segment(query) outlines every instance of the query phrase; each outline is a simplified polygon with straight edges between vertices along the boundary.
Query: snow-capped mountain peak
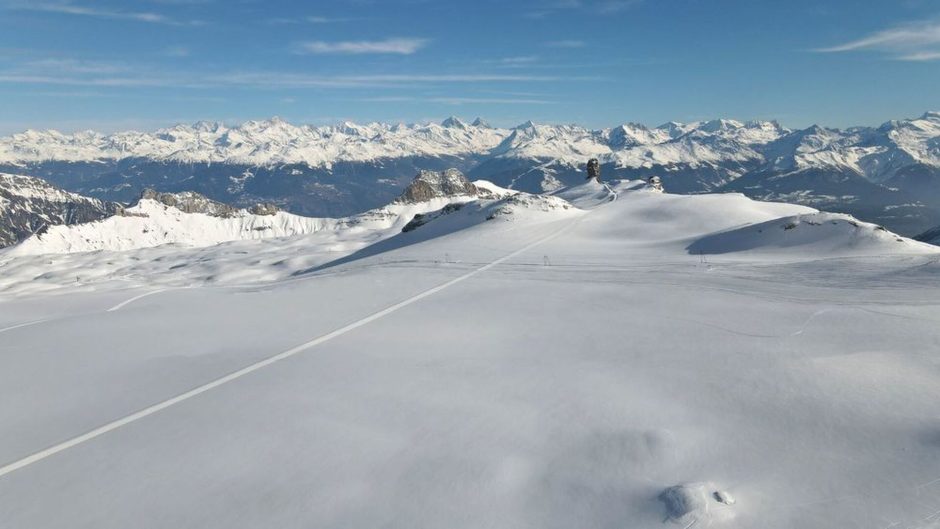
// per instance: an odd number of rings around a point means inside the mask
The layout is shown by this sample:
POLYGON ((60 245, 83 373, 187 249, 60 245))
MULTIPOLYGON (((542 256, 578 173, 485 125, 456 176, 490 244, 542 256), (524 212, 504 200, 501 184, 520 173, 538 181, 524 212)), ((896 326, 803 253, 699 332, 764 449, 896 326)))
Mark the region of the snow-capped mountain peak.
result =
POLYGON ((467 124, 455 116, 451 116, 441 122, 441 126, 450 128, 467 129, 467 124))

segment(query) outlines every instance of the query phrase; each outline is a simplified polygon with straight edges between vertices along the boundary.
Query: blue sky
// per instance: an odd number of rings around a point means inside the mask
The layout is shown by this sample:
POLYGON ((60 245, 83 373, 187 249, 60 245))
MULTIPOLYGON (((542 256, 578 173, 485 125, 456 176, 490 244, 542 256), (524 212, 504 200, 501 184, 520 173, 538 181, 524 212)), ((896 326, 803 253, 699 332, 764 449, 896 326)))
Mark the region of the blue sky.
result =
POLYGON ((869 125, 940 109, 940 0, 801 1, 723 0, 363 0, 305 1, 265 0, 0 0, 0 135, 30 128, 121 130, 131 128, 149 130, 179 122, 206 120, 233 122, 279 116, 294 122, 321 124, 343 121, 426 121, 456 115, 508 126, 528 120, 602 127, 632 121, 655 125, 669 120, 686 121, 711 118, 776 119, 790 127, 869 125))

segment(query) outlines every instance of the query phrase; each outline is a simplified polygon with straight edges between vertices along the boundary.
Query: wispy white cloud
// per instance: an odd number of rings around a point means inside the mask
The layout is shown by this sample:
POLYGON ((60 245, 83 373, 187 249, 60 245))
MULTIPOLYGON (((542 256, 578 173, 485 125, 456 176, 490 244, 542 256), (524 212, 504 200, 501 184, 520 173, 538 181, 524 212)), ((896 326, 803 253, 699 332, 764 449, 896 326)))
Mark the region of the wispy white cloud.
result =
POLYGON ((201 21, 195 20, 181 21, 156 12, 122 10, 81 5, 66 1, 60 2, 17 2, 5 5, 5 9, 12 10, 42 12, 78 16, 136 21, 140 22, 173 25, 202 25, 201 21))
POLYGON ((833 46, 813 50, 822 53, 833 53, 857 51, 872 51, 892 54, 895 59, 909 61, 926 61, 940 59, 940 22, 920 22, 893 27, 876 32, 864 37, 833 46))
POLYGON ((151 68, 146 65, 85 61, 68 58, 42 58, 21 62, 0 70, 0 83, 60 86, 106 87, 157 87, 194 89, 233 86, 267 90, 277 89, 361 87, 427 86, 453 84, 520 83, 537 83, 572 80, 569 76, 561 77, 545 75, 513 75, 501 73, 455 74, 423 74, 321 75, 279 71, 177 72, 169 71, 164 68, 151 68))
POLYGON ((210 77, 211 81, 224 84, 273 88, 343 87, 357 87, 472 83, 544 82, 559 81, 559 77, 551 76, 485 74, 411 74, 343 75, 329 76, 276 72, 239 72, 210 77))
POLYGON ((128 71, 128 67, 122 64, 108 62, 80 60, 68 58, 45 58, 41 59, 28 61, 20 65, 18 69, 20 73, 36 73, 51 72, 63 74, 115 74, 128 71))
POLYGON ((559 40, 546 42, 545 45, 546 47, 555 48, 566 48, 571 49, 578 48, 582 48, 586 46, 585 42, 581 40, 575 40, 572 39, 568 40, 559 40))
POLYGON ((191 56, 191 51, 188 47, 182 46, 170 46, 163 50, 162 54, 168 57, 175 57, 179 58, 191 56))
POLYGON ((351 18, 347 17, 336 17, 314 16, 308 16, 303 18, 303 21, 313 24, 328 24, 333 23, 348 22, 356 19, 351 18))
POLYGON ((526 65, 534 63, 538 61, 540 57, 532 55, 524 56, 506 57, 498 60, 497 63, 503 65, 526 65))
POLYGON ((288 24, 328 24, 349 22, 351 21, 360 20, 359 18, 345 17, 332 17, 313 15, 308 16, 296 17, 278 17, 267 19, 266 23, 279 25, 288 24))
POLYGON ((413 54, 423 48, 429 43, 429 39, 417 38, 390 38, 385 40, 369 41, 339 41, 335 42, 317 41, 305 42, 298 44, 297 49, 299 53, 314 54, 393 54, 408 55, 413 54))
POLYGON ((539 4, 533 9, 523 14, 528 18, 541 19, 553 15, 570 11, 581 11, 594 14, 612 14, 621 12, 640 4, 645 0, 549 0, 539 4))
POLYGON ((358 98, 354 101, 376 103, 394 103, 398 102, 405 103, 433 103, 458 106, 461 105, 484 104, 508 104, 547 105, 556 104, 554 101, 530 98, 491 98, 469 97, 422 97, 400 96, 378 96, 370 97, 358 98))
POLYGON ((485 104, 501 104, 514 105, 518 104, 533 105, 545 105, 556 104, 552 101, 539 99, 519 98, 484 98, 462 97, 439 97, 430 99, 431 102, 452 105, 485 104))
POLYGON ((940 51, 923 51, 906 54, 897 57, 898 60, 915 62, 940 60, 940 51))
POLYGON ((643 0, 611 0, 597 3, 594 8, 598 13, 605 14, 617 13, 631 8, 641 3, 643 0))

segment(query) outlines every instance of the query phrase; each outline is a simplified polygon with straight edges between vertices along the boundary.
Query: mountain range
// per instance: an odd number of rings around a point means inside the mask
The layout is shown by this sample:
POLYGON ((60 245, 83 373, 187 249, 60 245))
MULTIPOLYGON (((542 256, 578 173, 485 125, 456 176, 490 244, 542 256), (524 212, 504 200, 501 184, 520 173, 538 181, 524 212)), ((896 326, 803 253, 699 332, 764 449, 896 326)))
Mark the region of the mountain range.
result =
POLYGON ((940 224, 940 113, 929 112, 916 119, 892 120, 878 127, 788 129, 773 121, 738 121, 725 119, 687 123, 672 122, 653 128, 635 122, 596 131, 576 125, 545 125, 528 122, 511 129, 495 128, 478 119, 469 124, 457 118, 426 124, 345 123, 334 126, 297 126, 277 118, 234 126, 205 122, 177 126, 151 133, 125 132, 107 135, 91 132, 64 134, 54 131, 28 131, 0 139, 0 171, 38 176, 67 190, 103 200, 130 203, 149 187, 161 192, 196 191, 212 199, 245 208, 264 201, 297 215, 341 217, 383 206, 399 195, 417 171, 453 168, 505 188, 536 193, 552 191, 584 180, 583 164, 592 156, 601 160, 603 178, 638 179, 658 175, 673 193, 739 192, 756 199, 798 203, 820 209, 845 212, 911 237, 940 224))

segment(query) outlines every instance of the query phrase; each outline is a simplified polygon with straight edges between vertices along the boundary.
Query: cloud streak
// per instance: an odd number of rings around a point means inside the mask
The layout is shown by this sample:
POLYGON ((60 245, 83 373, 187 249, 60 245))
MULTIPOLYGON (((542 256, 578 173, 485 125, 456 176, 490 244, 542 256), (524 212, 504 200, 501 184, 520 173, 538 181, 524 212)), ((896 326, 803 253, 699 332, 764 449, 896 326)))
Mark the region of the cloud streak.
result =
POLYGON ((341 41, 337 42, 315 41, 300 43, 297 47, 299 53, 306 54, 343 54, 347 55, 368 54, 388 54, 411 55, 423 48, 429 43, 429 39, 417 38, 390 38, 385 40, 369 41, 341 41))
POLYGON ((80 5, 69 2, 30 2, 28 3, 16 3, 5 7, 9 10, 29 11, 98 18, 136 21, 148 23, 172 25, 201 25, 202 21, 180 21, 155 12, 133 11, 118 10, 80 5))
POLYGON ((8 84, 102 87, 141 87, 192 88, 240 87, 266 90, 279 89, 332 88, 350 87, 355 88, 447 85, 452 84, 516 83, 543 83, 576 79, 568 76, 513 74, 500 73, 440 74, 407 73, 397 74, 353 74, 321 75, 279 71, 230 71, 211 73, 176 72, 125 64, 78 60, 66 58, 48 58, 23 62, 14 68, 0 69, 0 83, 8 84))
POLYGON ((890 28, 876 32, 862 38, 829 47, 820 48, 813 51, 824 53, 837 53, 859 51, 872 51, 893 54, 896 60, 913 61, 927 61, 940 59, 940 22, 920 22, 890 28))
POLYGON ((641 4, 644 0, 553 0, 544 2, 533 10, 525 13, 526 18, 542 19, 555 14, 567 11, 580 11, 585 13, 605 15, 613 14, 621 12, 641 4))
POLYGON ((575 40, 561 40, 546 42, 544 46, 551 48, 574 49, 586 47, 586 42, 579 40, 575 40))

